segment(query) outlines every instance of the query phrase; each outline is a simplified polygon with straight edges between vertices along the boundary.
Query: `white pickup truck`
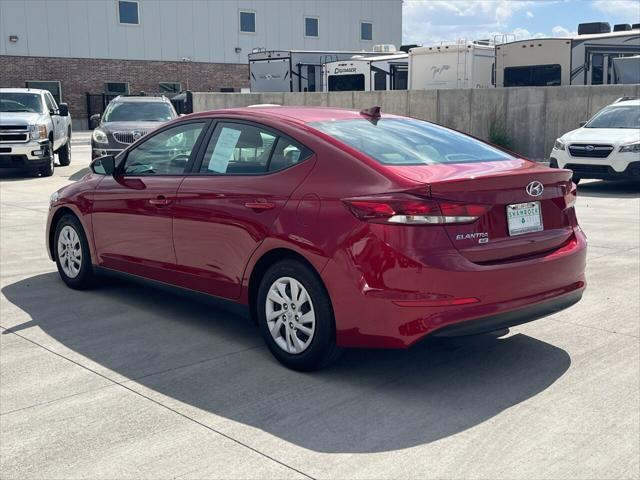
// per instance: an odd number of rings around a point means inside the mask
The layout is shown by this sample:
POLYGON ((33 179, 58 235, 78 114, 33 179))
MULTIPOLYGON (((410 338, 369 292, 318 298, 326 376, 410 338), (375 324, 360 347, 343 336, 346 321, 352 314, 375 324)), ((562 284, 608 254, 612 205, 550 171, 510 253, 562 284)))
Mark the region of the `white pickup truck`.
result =
POLYGON ((71 119, 66 103, 57 104, 49 91, 25 88, 0 88, 0 169, 11 168, 30 168, 38 171, 43 176, 52 176, 55 166, 54 153, 58 153, 58 161, 61 166, 69 165, 71 158, 71 119))

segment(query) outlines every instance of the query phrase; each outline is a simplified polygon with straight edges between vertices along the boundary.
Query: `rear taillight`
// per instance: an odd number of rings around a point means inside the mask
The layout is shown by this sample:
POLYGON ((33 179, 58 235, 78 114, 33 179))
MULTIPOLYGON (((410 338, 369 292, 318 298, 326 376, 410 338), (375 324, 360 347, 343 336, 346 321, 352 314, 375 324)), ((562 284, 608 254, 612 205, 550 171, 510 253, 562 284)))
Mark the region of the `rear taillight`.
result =
POLYGON ((445 224, 470 223, 476 220, 490 209, 491 205, 467 204, 438 199, 424 199, 405 194, 394 194, 346 199, 342 201, 358 219, 380 223, 424 225, 445 224))

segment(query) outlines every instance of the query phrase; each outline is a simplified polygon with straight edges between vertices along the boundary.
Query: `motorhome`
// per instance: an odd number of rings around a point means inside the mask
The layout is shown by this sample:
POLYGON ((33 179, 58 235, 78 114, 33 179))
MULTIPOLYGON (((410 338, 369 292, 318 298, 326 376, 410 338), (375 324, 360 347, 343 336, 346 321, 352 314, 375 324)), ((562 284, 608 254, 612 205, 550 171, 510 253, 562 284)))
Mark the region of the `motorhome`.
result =
POLYGON ((640 54, 640 25, 634 25, 634 29, 627 25, 623 28, 616 27, 612 33, 609 23, 599 22, 579 25, 578 35, 566 38, 544 38, 514 41, 497 45, 495 50, 496 86, 501 87, 524 86, 591 85, 613 84, 618 83, 614 68, 616 58, 640 54))
POLYGON ((356 56, 347 60, 328 62, 323 66, 323 82, 326 91, 362 91, 385 90, 406 90, 408 75, 408 54, 401 52, 369 57, 356 56))
POLYGON ((409 90, 430 89, 479 88, 489 88, 493 86, 493 81, 492 77, 495 57, 494 46, 488 42, 474 42, 460 41, 451 45, 425 46, 411 49, 409 53, 409 90))
POLYGON ((258 49, 248 55, 249 61, 250 87, 251 92, 312 92, 324 90, 322 83, 322 66, 328 62, 350 59, 355 56, 380 56, 380 52, 334 51, 278 50, 258 49))

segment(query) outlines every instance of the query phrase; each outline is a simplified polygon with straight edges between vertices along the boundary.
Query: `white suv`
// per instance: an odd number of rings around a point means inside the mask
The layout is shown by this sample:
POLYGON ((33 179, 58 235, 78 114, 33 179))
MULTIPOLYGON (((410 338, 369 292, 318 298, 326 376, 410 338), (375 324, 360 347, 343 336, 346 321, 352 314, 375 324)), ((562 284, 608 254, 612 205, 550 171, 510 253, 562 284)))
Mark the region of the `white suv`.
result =
POLYGON ((575 184, 582 178, 590 178, 607 180, 624 179, 632 179, 640 181, 640 100, 623 97, 600 111, 581 127, 565 134, 556 140, 550 156, 550 167, 567 168, 573 171, 573 177, 575 184))

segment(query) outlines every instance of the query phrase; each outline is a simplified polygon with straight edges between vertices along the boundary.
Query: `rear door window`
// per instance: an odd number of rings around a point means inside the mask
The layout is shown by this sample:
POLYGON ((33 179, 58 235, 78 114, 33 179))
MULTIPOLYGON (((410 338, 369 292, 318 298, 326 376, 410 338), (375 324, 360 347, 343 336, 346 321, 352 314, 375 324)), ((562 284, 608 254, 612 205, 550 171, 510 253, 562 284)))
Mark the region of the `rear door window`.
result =
POLYGON ((261 174, 281 170, 294 165, 309 157, 310 151, 296 142, 265 128, 242 123, 226 122, 220 122, 216 127, 205 151, 199 170, 201 174, 233 175, 246 174, 261 174))

